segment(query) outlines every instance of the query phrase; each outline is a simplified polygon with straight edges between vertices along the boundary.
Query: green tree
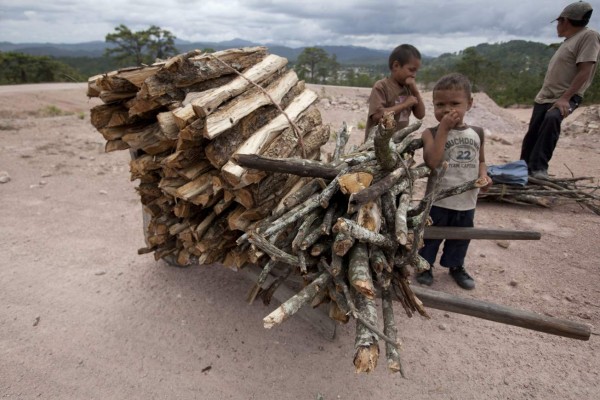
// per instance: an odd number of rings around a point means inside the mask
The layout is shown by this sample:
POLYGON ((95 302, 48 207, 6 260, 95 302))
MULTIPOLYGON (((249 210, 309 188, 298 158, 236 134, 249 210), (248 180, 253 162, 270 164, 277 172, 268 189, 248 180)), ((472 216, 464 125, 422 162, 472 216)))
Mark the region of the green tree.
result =
POLYGON ((126 26, 122 24, 115 28, 115 32, 107 34, 105 38, 106 42, 115 45, 105 50, 105 55, 115 58, 123 64, 132 64, 139 65, 145 63, 151 63, 157 58, 164 58, 177 53, 174 43, 175 37, 168 31, 153 25, 149 29, 133 32, 126 26))
POLYGON ((148 49, 153 60, 154 59, 164 59, 177 54, 177 49, 174 44, 175 36, 170 31, 161 29, 160 27, 153 25, 148 29, 148 49))
POLYGON ((456 65, 456 71, 462 73, 470 79, 476 91, 485 91, 489 85, 491 78, 494 73, 494 67, 491 62, 477 52, 477 50, 473 47, 469 47, 462 52, 462 56, 456 65))
POLYGON ((83 80, 83 77, 75 70, 69 66, 63 63, 46 56, 33 56, 21 53, 13 52, 0 52, 0 84, 12 84, 35 83, 54 82, 77 81, 83 80))
POLYGON ((300 79, 303 79, 310 83, 325 83, 336 79, 339 68, 339 64, 334 56, 330 57, 324 49, 317 47, 306 47, 298 57, 295 65, 295 69, 300 79))

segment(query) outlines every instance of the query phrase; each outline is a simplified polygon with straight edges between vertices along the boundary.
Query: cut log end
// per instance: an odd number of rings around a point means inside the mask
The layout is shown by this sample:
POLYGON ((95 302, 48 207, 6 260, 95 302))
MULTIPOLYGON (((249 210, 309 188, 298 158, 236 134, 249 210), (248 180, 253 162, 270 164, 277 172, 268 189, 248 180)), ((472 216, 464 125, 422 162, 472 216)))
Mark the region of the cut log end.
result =
POLYGON ((355 371, 358 375, 358 373, 369 373, 375 370, 378 361, 379 355, 379 346, 375 343, 368 346, 362 346, 357 349, 355 353, 354 360, 355 371))

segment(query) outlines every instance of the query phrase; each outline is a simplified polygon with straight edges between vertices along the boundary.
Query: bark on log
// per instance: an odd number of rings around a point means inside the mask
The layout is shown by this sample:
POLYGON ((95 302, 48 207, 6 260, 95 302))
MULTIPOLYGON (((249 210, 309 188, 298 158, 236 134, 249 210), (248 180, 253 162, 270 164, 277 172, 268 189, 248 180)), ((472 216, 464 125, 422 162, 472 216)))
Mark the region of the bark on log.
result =
POLYGON ((254 169, 278 173, 287 173, 305 177, 313 177, 327 179, 329 180, 335 178, 340 171, 334 167, 330 167, 319 161, 300 159, 285 159, 266 157, 253 154, 235 154, 232 158, 239 166, 250 169, 254 169))
POLYGON ((478 227, 472 228, 449 227, 429 226, 424 229, 424 238, 427 239, 474 240, 478 239, 491 240, 540 240, 541 236, 541 233, 536 231, 529 231, 502 229, 494 229, 478 227))
POLYGON ((333 228, 333 232, 337 233, 339 232, 347 234, 356 239, 362 242, 372 244, 388 250, 394 250, 397 246, 392 240, 385 236, 362 227, 353 221, 345 218, 339 218, 333 228))
MULTIPOLYGON (((397 329, 394 316, 392 296, 388 289, 384 289, 382 292, 382 313, 384 324, 384 332, 386 336, 393 340, 397 340, 397 329)), ((401 376, 406 377, 403 369, 399 350, 399 346, 393 346, 386 342, 386 356, 388 369, 395 373, 400 372, 401 376)))
POLYGON ((378 125, 378 128, 375 134, 374 140, 374 144, 377 161, 383 170, 390 171, 397 167, 399 155, 395 151, 395 147, 392 143, 391 140, 396 124, 393 112, 386 112, 383 116, 378 125))
POLYGON ((323 273, 317 278, 299 292, 276 309, 263 319, 263 324, 266 329, 270 329, 274 326, 284 321, 297 312, 301 308, 312 300, 320 291, 325 290, 332 277, 327 273, 323 273))
POLYGON ((547 316, 492 303, 473 299, 465 299, 452 295, 414 286, 413 290, 427 307, 472 316, 479 318, 560 336, 581 340, 589 340, 591 333, 591 329, 589 325, 547 316))
POLYGON ((349 252, 348 273, 348 281, 356 291, 370 299, 375 299, 375 290, 369 264, 369 258, 366 243, 356 243, 349 252))
MULTIPOLYGON (((377 335, 364 325, 361 321, 356 320, 356 331, 354 363, 356 373, 366 372, 367 373, 372 372, 376 368, 379 356, 379 348, 377 335)), ((357 292, 356 299, 356 306, 358 313, 364 316, 371 325, 377 326, 377 315, 375 302, 357 292)))

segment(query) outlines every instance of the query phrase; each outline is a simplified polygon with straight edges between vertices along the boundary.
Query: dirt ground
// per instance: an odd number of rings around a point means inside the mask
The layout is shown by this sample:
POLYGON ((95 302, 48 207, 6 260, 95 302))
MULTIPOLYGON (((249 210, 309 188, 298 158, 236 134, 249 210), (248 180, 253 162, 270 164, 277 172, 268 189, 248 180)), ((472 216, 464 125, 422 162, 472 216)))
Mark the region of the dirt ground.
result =
MULTIPOLYGON (((354 375, 352 362, 354 323, 338 327, 335 341, 325 340, 297 317, 272 330, 264 330, 262 320, 276 305, 246 304, 244 298, 250 284, 240 274, 216 265, 177 269, 155 261, 152 255, 137 255, 137 249, 144 246, 140 204, 128 171, 128 152, 103 153, 104 140, 89 122, 89 109, 98 102, 87 100, 83 84, 0 86, 0 245, 0 397, 21 399, 417 399, 600 399, 600 347, 597 334, 600 326, 600 217, 572 203, 550 208, 484 203, 479 204, 475 223, 480 226, 539 231, 543 235, 540 241, 511 241, 506 249, 494 241, 472 241, 466 265, 478 283, 475 291, 464 292, 436 268, 433 289, 475 299, 480 299, 592 325, 594 333, 589 341, 578 341, 431 309, 432 319, 407 318, 398 306, 397 314, 407 380, 387 372, 384 359, 371 375, 354 375)), ((517 159, 530 109, 507 110, 499 108, 487 96, 478 94, 467 121, 488 128, 487 163, 496 164, 517 159)), ((600 131, 561 138, 549 172, 561 176, 587 176, 600 177, 600 131)), ((313 87, 322 98, 319 104, 324 119, 337 129, 343 120, 353 127, 353 144, 361 139, 369 89, 313 87)), ((431 126, 431 94, 423 93, 429 111, 424 126, 431 126)))

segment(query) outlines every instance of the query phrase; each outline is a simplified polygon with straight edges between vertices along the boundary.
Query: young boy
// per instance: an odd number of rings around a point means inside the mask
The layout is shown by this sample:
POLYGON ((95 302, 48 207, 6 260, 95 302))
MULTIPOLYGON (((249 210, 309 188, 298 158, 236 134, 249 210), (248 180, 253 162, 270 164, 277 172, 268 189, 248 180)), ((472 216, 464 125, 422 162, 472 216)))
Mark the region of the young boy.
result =
POLYGON ((393 111, 397 124, 397 129, 401 129, 407 126, 411 112, 420 120, 425 116, 425 107, 415 81, 417 72, 421 65, 421 54, 413 45, 403 44, 394 49, 390 55, 388 63, 390 71, 390 76, 376 82, 373 87, 369 99, 369 108, 365 132, 365 142, 368 138, 371 129, 378 124, 385 112, 393 111))
MULTIPOLYGON (((448 168, 439 184, 440 190, 450 188, 478 178, 484 178, 488 183, 484 191, 492 184, 487 174, 484 152, 484 137, 482 128, 467 126, 463 121, 465 114, 472 106, 471 84, 464 75, 453 73, 443 77, 434 85, 433 94, 434 116, 439 123, 437 127, 427 129, 422 133, 423 147, 423 155, 426 165, 433 169, 439 168, 444 161, 448 161, 448 168)), ((430 212, 434 226, 473 227, 478 188, 470 191, 434 202, 430 212)), ((440 265, 449 269, 450 274, 459 286, 465 289, 474 289, 475 283, 464 267, 464 261, 470 240, 445 240, 440 265)), ((424 240, 424 246, 419 253, 433 267, 442 240, 424 240)), ((433 282, 432 268, 417 275, 417 282, 430 286, 433 282)))

